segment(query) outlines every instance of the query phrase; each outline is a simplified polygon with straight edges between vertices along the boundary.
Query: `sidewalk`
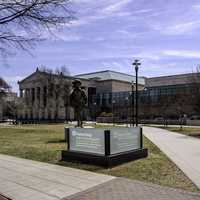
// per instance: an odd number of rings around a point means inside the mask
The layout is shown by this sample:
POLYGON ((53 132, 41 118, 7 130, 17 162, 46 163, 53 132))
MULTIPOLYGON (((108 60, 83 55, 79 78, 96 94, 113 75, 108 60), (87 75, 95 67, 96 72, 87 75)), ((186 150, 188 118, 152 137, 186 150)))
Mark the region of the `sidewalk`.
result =
POLYGON ((104 183, 113 179, 114 177, 103 175, 81 170, 58 166, 19 158, 4 155, 0 155, 0 193, 14 200, 57 200, 81 192, 98 185, 104 183))
MULTIPOLYGON (((151 184, 122 178, 115 178, 110 176, 93 173, 91 172, 64 167, 28 160, 18 158, 4 155, 0 155, 0 193, 14 200, 200 200, 200 194, 192 193, 151 184)), ((3 200, 0 196, 0 200, 3 200)))
MULTIPOLYGON (((150 126, 155 127, 159 127, 157 128, 161 127, 165 127, 164 126, 163 124, 147 124, 145 125, 145 124, 143 126, 148 126, 152 127, 150 126)), ((187 128, 200 128, 200 126, 195 126, 185 125, 182 127, 187 128)), ((167 125, 167 127, 178 127, 179 129, 180 125, 169 125, 171 124, 167 125)))
POLYGON ((162 129, 158 128, 148 127, 143 127, 144 132, 143 130, 144 135, 160 148, 184 173, 200 188, 200 139, 180 134, 162 129))

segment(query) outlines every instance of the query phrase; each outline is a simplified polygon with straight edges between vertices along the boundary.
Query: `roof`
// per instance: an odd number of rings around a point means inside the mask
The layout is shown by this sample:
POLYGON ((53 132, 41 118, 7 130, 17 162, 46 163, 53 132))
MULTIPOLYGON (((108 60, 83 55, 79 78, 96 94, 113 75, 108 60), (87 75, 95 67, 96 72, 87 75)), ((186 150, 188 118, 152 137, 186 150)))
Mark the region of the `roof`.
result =
POLYGON ((187 74, 183 74, 167 76, 156 77, 148 78, 146 81, 146 86, 149 87, 167 86, 174 85, 179 85, 190 84, 198 82, 200 82, 200 73, 189 73, 187 74))
MULTIPOLYGON (((53 73, 52 74, 44 71, 41 71, 38 69, 30 75, 28 76, 22 80, 18 82, 20 84, 29 79, 37 74, 44 75, 45 76, 49 76, 50 75, 54 77, 58 77, 60 75, 53 73)), ((63 77, 68 79, 73 80, 75 79, 75 77, 67 75, 62 75, 63 77)))
MULTIPOLYGON (((100 81, 111 80, 115 80, 127 82, 131 82, 134 81, 135 83, 136 79, 135 76, 124 73, 108 70, 104 71, 94 72, 91 73, 83 74, 81 74, 74 76, 78 78, 91 79, 96 79, 100 81)), ((145 85, 145 79, 147 79, 143 77, 139 77, 138 82, 139 84, 144 85, 145 85)))

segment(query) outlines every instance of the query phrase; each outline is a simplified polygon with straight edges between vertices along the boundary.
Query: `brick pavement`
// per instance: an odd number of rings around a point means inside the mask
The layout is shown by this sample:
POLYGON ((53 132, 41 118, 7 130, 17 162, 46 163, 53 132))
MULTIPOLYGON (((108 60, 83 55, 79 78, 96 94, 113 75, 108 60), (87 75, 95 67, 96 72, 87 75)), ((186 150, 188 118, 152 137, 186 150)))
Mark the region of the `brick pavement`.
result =
POLYGON ((9 199, 0 194, 0 200, 9 200, 9 199))
POLYGON ((64 199, 62 200, 200 200, 200 193, 194 193, 188 192, 178 189, 173 189, 168 187, 164 187, 152 184, 140 182, 141 181, 135 181, 123 178, 117 178, 88 190, 84 192, 82 192, 64 199))

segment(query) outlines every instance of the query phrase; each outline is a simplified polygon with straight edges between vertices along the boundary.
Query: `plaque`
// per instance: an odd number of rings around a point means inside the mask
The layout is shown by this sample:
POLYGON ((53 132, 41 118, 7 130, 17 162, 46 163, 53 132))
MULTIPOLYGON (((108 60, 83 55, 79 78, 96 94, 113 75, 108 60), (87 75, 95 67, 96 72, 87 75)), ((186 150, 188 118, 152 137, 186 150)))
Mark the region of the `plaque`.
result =
POLYGON ((110 137, 111 149, 110 147, 111 154, 121 153, 124 152, 139 149, 140 147, 140 128, 113 128, 115 129, 111 129, 110 136, 110 137))
POLYGON ((70 150, 74 151, 90 153, 99 154, 105 155, 105 148, 104 135, 104 131, 101 129, 82 129, 77 128, 75 129, 71 129, 70 134, 70 150))

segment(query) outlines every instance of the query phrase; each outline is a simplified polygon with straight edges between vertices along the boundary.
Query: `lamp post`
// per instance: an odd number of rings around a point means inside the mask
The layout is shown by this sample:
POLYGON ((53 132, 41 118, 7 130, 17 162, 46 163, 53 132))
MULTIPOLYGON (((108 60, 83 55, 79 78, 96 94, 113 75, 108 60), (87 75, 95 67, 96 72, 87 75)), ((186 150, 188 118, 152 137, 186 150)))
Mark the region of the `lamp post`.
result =
POLYGON ((142 64, 139 62, 140 61, 136 59, 133 64, 134 68, 135 66, 136 80, 136 102, 135 107, 136 105, 135 109, 136 108, 135 116, 136 120, 136 126, 138 126, 138 74, 139 66, 142 64))
POLYGON ((114 125, 114 108, 115 100, 112 100, 112 117, 113 127, 114 125))
POLYGON ((126 114, 127 112, 126 116, 127 128, 129 123, 128 117, 129 118, 128 108, 129 104, 129 97, 128 96, 125 98, 126 102, 126 108, 127 106, 126 114))
POLYGON ((132 80, 131 85, 131 123, 134 128, 135 122, 135 104, 134 106, 135 102, 134 89, 134 83, 132 80))
POLYGON ((94 109, 94 119, 96 123, 96 104, 97 106, 96 102, 93 103, 94 109))

